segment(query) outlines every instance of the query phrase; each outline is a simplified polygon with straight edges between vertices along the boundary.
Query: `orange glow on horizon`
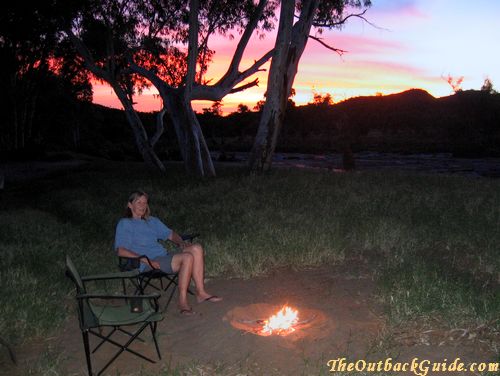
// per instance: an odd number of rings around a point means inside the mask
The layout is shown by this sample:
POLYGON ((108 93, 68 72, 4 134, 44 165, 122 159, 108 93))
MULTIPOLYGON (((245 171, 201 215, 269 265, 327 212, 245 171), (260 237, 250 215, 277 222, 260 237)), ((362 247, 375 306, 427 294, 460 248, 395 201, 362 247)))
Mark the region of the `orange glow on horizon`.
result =
MULTIPOLYGON (((381 93, 385 95, 393 94, 414 88, 422 88, 436 97, 452 94, 441 77, 428 78, 425 83, 419 79, 404 81, 399 76, 384 80, 375 80, 365 83, 364 87, 359 87, 354 80, 340 76, 338 80, 328 80, 317 82, 311 79, 303 80, 298 76, 293 87, 297 94, 291 99, 299 106, 312 102, 315 93, 325 94, 330 93, 335 103, 352 97, 363 96, 372 96, 381 93), (423 87, 423 83, 427 84, 427 89, 423 87)), ((223 106, 223 113, 226 115, 237 110, 238 104, 245 104, 252 110, 258 101, 264 99, 267 76, 259 80, 259 86, 239 93, 227 95, 222 102, 223 106)), ((155 88, 144 90, 142 94, 134 97, 136 103, 135 107, 138 111, 147 112, 157 112, 161 106, 161 100, 158 96, 155 88)), ((94 103, 113 108, 124 109, 111 88, 99 83, 93 84, 94 92, 94 103)), ((193 107, 196 112, 201 112, 205 108, 209 108, 213 102, 203 100, 193 101, 193 107)), ((377 71, 371 71, 372 76, 377 76, 377 71)), ((370 75, 370 71, 366 69, 365 74, 370 75)))

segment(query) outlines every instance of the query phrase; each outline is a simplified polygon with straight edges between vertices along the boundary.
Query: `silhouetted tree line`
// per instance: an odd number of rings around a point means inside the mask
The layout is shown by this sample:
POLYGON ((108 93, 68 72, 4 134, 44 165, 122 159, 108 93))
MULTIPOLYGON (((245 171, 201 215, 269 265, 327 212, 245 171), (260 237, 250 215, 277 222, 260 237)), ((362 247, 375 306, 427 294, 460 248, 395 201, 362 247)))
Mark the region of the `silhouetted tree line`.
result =
POLYGON ((64 25, 64 21, 72 11, 73 1, 60 1, 55 0, 35 2, 27 8, 25 2, 3 2, 0 6, 0 60, 2 64, 0 71, 0 111, 0 149, 2 157, 35 154, 45 148, 63 147, 76 148, 79 142, 80 122, 79 115, 83 108, 91 104, 92 94, 88 75, 78 64, 74 57, 74 51, 61 41, 60 33, 64 25))
MULTIPOLYGON (((385 96, 357 97, 335 104, 331 103, 331 97, 319 96, 310 104, 303 106, 297 106, 289 102, 282 131, 279 138, 277 147, 278 151, 319 153, 370 150, 401 152, 452 152, 458 155, 500 155, 500 95, 481 90, 461 91, 447 97, 435 98, 423 90, 414 89, 402 93, 385 96)), ((201 115, 200 122, 207 133, 208 141, 211 147, 227 151, 244 150, 251 148, 259 117, 255 112, 236 112, 225 117, 201 115)))
MULTIPOLYGON (((393 95, 352 98, 334 105, 322 99, 303 106, 297 106, 289 100, 282 131, 276 149, 281 152, 306 152, 311 153, 342 152, 368 150, 402 152, 452 152, 459 156, 500 156, 500 94, 491 94, 484 91, 462 91, 447 97, 435 98, 423 90, 412 90, 393 95)), ((75 151, 115 160, 141 160, 141 155, 130 141, 133 136, 122 111, 88 103, 59 93, 50 95, 40 102, 37 131, 45 142, 23 156, 30 157, 34 155, 43 156, 43 152, 75 151), (63 104, 54 117, 53 100, 63 104)), ((259 110, 252 111, 245 105, 239 106, 238 110, 226 116, 222 116, 219 104, 196 114, 211 149, 223 152, 222 158, 231 159, 231 152, 251 150, 260 119, 259 110)), ((165 121, 165 132, 158 145, 158 156, 163 160, 182 160, 172 123, 165 121)), ((155 131, 155 113, 139 113, 146 131, 151 136, 155 131)))

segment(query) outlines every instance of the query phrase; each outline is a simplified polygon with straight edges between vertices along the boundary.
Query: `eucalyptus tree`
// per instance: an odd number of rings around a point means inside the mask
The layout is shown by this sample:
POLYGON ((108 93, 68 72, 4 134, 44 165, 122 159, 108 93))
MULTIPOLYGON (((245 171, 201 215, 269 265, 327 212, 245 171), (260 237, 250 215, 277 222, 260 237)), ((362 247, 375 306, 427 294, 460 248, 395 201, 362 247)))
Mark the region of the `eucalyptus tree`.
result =
POLYGON ((178 141, 187 171, 202 176, 215 176, 215 171, 203 133, 191 104, 192 100, 203 100, 220 101, 228 94, 247 89, 258 84, 258 79, 244 82, 261 69, 262 65, 269 60, 272 52, 268 51, 255 59, 253 64, 241 71, 240 64, 252 34, 269 30, 273 27, 272 21, 277 2, 273 1, 261 0, 257 3, 252 0, 204 0, 190 0, 188 4, 184 2, 166 1, 159 2, 153 1, 146 2, 151 13, 144 20, 141 53, 130 55, 129 63, 134 72, 146 78, 157 88, 163 104, 162 112, 169 114, 176 130, 178 141), (233 38, 235 33, 239 33, 240 37, 231 60, 224 75, 216 82, 212 84, 204 75, 215 51, 210 49, 210 39, 216 35, 233 38), (170 17, 172 8, 180 12, 176 17, 170 17), (167 21, 174 19, 182 21, 172 25, 167 21), (177 76, 172 77, 172 69, 176 72, 177 76), (147 59, 137 59, 141 56, 147 59))
POLYGON ((173 123, 187 172, 202 176, 215 176, 215 171, 205 139, 191 102, 200 99, 219 101, 227 94, 243 90, 258 84, 257 78, 246 82, 272 56, 269 51, 256 59, 251 66, 241 70, 240 66, 245 50, 253 33, 272 29, 272 20, 277 3, 273 1, 261 0, 257 3, 252 0, 192 0, 188 1, 174 0, 87 0, 67 33, 90 71, 98 78, 109 83, 122 103, 144 159, 164 169, 154 152, 154 145, 163 132, 163 116, 168 113, 173 123), (156 132, 152 137, 148 137, 133 106, 132 95, 147 85, 155 85, 162 100, 162 107, 158 114, 156 132), (217 35, 233 38, 235 33, 240 33, 240 38, 226 72, 218 81, 212 84, 204 75, 215 51, 210 49, 210 39, 217 35))
POLYGON ((249 160, 250 169, 256 171, 263 171, 271 168, 272 160, 278 137, 283 121, 288 99, 292 92, 292 86, 298 70, 298 65, 309 39, 314 39, 327 48, 341 54, 346 52, 328 45, 317 36, 324 29, 341 28, 349 18, 354 17, 364 18, 365 9, 359 13, 349 13, 355 8, 369 7, 372 3, 368 0, 283 0, 281 3, 280 24, 270 69, 265 103, 262 112, 257 133, 249 160), (316 29, 316 35, 311 35, 312 29, 316 29))

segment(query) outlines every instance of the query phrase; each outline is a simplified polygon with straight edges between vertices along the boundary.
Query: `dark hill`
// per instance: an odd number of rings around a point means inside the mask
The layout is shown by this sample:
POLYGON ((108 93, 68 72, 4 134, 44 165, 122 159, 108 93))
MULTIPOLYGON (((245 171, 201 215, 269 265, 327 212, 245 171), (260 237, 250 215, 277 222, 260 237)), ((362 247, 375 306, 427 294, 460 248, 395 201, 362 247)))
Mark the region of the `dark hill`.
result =
POLYGON ((427 105, 433 102, 437 99, 426 91, 421 89, 410 89, 410 90, 399 93, 382 96, 362 96, 350 98, 334 105, 336 108, 348 108, 352 109, 374 105, 379 105, 391 107, 401 106, 406 107, 410 106, 411 107, 418 105, 427 105))
POLYGON ((466 91, 442 98, 435 98, 424 90, 414 89, 400 93, 385 96, 355 97, 330 106, 309 104, 291 109, 287 114, 283 136, 280 144, 281 148, 288 149, 317 151, 334 149, 338 150, 349 145, 356 150, 370 150, 404 152, 452 152, 458 155, 500 155, 500 94, 491 94, 480 91, 466 91))

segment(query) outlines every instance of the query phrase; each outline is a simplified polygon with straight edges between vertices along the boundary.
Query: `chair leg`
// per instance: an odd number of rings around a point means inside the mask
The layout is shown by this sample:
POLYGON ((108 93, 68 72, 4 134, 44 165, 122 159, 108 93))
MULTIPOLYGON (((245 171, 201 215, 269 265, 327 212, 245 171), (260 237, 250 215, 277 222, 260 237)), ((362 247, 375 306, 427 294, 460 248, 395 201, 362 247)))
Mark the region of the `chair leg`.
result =
POLYGON ((163 312, 167 312, 166 311, 172 299, 177 288, 177 284, 175 284, 172 288, 166 303, 163 312))
POLYGON ((150 323, 150 327, 152 334, 153 340, 155 344, 156 349, 158 356, 159 359, 161 359, 161 356, 159 348, 156 337, 157 323, 158 322, 153 322, 155 323, 150 323))
POLYGON ((82 335, 83 339, 85 352, 86 356, 86 360, 88 369, 88 372, 89 376, 93 376, 92 369, 90 353, 89 342, 89 335, 88 331, 84 330, 86 331, 82 331, 82 335))
MULTIPOLYGON (((134 334, 131 332, 126 330, 119 327, 118 326, 117 330, 129 336, 133 336, 134 334)), ((146 341, 140 337, 137 337, 137 340, 144 343, 146 341)))
MULTIPOLYGON (((146 322, 133 334, 125 344, 121 344, 108 337, 105 337, 96 332, 91 333, 99 337, 109 343, 119 348, 119 349, 115 354, 106 364, 99 372, 97 375, 99 376, 125 351, 129 352, 143 359, 152 363, 156 363, 153 360, 133 350, 128 348, 128 347, 142 332, 150 323, 146 322)), ((156 352, 159 352, 158 348, 156 352)), ((156 341, 155 344, 157 346, 156 341)))
POLYGON ((126 288, 125 279, 122 279, 122 282, 123 294, 126 295, 126 288))
POLYGON ((140 284, 141 292, 142 294, 147 287, 147 286, 151 286, 153 288, 157 290, 160 290, 160 288, 159 288, 152 283, 151 282, 152 278, 142 278, 140 284))
POLYGON ((137 278, 133 283, 135 287, 135 294, 139 294, 138 293, 142 295, 144 294, 144 289, 142 285, 143 280, 141 277, 137 277, 137 278))
POLYGON ((113 327, 113 329, 105 336, 100 336, 102 335, 98 336, 103 339, 101 341, 92 351, 92 353, 94 353, 107 341, 108 341, 111 336, 117 329, 117 327, 113 327))

